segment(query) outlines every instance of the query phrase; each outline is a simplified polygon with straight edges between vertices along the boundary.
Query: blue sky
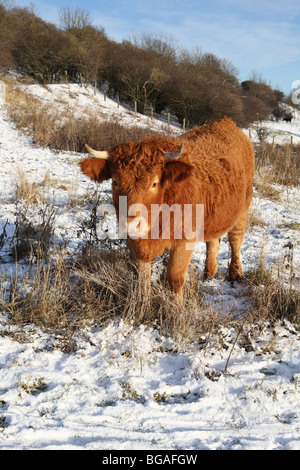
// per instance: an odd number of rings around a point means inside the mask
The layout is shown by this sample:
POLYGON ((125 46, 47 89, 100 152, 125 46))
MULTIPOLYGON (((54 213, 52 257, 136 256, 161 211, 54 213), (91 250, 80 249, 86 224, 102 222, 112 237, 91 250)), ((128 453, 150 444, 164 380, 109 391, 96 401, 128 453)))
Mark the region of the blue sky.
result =
POLYGON ((249 78, 253 72, 267 80, 273 87, 277 87, 286 93, 290 93, 293 81, 300 80, 300 0, 294 0, 110 0, 33 0, 15 0, 16 6, 29 6, 33 3, 36 13, 45 20, 58 23, 57 11, 63 7, 80 8, 90 13, 94 26, 103 26, 109 38, 120 42, 137 33, 161 34, 172 39, 178 46, 193 51, 197 48, 204 52, 210 52, 231 62, 239 72, 239 79, 242 81, 249 78))

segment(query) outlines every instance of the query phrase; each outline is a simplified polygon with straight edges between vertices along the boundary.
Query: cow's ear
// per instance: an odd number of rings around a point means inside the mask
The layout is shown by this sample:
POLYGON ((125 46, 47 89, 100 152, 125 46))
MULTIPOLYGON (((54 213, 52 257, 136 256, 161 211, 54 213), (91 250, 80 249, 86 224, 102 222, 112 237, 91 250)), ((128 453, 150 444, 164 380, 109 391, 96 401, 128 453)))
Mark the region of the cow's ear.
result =
POLYGON ((170 162, 165 164, 162 177, 162 186, 165 187, 174 183, 184 180, 193 174, 194 166, 188 163, 179 161, 170 162))
POLYGON ((99 183, 103 181, 111 178, 111 174, 109 164, 106 160, 99 159, 97 158, 89 157, 79 162, 82 173, 89 177, 92 180, 99 183))

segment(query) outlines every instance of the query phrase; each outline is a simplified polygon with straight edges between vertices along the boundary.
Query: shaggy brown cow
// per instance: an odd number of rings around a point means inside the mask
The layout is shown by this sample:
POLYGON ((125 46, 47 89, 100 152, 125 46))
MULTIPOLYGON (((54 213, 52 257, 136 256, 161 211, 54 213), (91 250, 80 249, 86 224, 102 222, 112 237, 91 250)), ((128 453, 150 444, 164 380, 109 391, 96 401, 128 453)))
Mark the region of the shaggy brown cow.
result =
MULTIPOLYGON (((217 271, 217 259, 220 237, 227 232, 231 251, 231 262, 229 268, 229 276, 231 280, 239 279, 243 273, 240 258, 240 249, 243 241, 248 211, 253 192, 254 156, 252 144, 242 131, 227 117, 219 121, 191 130, 181 137, 175 139, 167 137, 152 136, 139 143, 129 142, 118 145, 107 152, 97 152, 87 146, 88 150, 95 158, 89 157, 80 162, 82 172, 96 182, 112 178, 113 203, 119 219, 119 195, 127 196, 128 208, 134 204, 143 204, 147 209, 150 217, 154 204, 180 205, 183 209, 189 203, 193 208, 198 204, 204 204, 204 240, 207 244, 205 268, 205 278, 213 278, 217 271)), ((141 238, 134 239, 128 236, 127 242, 133 257, 148 279, 150 279, 151 261, 165 251, 169 250, 169 259, 167 267, 167 277, 171 287, 180 297, 193 251, 193 244, 187 244, 187 238, 183 232, 181 237, 174 237, 174 225, 167 240, 162 237, 161 216, 159 220, 160 228, 158 239, 154 239, 150 237, 151 221, 143 220, 146 230, 137 224, 137 230, 141 229, 141 238)), ((128 217, 128 223, 138 221, 136 217, 128 217)), ((192 224, 195 230, 195 212, 193 211, 192 224)), ((135 216, 141 215, 136 211, 135 216)))

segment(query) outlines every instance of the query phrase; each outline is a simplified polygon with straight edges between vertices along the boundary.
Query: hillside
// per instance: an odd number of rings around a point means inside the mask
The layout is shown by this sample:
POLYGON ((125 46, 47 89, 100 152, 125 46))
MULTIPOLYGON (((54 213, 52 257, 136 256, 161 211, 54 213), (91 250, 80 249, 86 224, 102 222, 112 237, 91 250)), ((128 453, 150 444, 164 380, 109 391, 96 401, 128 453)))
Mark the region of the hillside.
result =
MULTIPOLYGON (((207 314, 219 319, 219 327, 209 329, 196 341, 189 342, 173 336, 153 322, 136 326, 113 314, 102 323, 87 317, 80 328, 66 330, 28 321, 30 313, 23 322, 15 315, 17 300, 13 305, 13 295, 19 291, 28 301, 36 280, 37 265, 30 270, 28 260, 21 257, 17 263, 12 256, 12 244, 17 220, 37 220, 48 203, 55 212, 49 257, 58 268, 60 256, 76 257, 83 243, 83 221, 90 219, 93 197, 107 203, 111 202, 110 182, 101 184, 95 196, 96 186, 80 173, 78 163, 83 156, 79 153, 53 150, 36 146, 29 130, 24 134, 17 130, 2 94, 0 101, 0 158, 2 174, 0 185, 0 280, 0 449, 56 449, 173 450, 184 449, 194 451, 207 449, 238 450, 299 450, 300 412, 299 388, 300 370, 300 337, 299 322, 284 317, 273 321, 250 323, 247 315, 257 299, 249 296, 249 284, 244 283, 231 285, 227 280, 228 248, 226 237, 222 239, 219 257, 219 277, 202 285, 199 273, 203 271, 204 247, 200 243, 193 256, 194 281, 203 287, 202 293, 207 314)), ((299 285, 299 218, 300 196, 299 186, 272 184, 272 196, 262 192, 259 182, 264 173, 259 172, 251 214, 253 221, 246 234, 242 252, 245 274, 255 271, 261 261, 265 262, 265 269, 289 288, 299 285)), ((104 120, 119 120, 126 126, 135 125, 152 130, 177 134, 181 132, 180 126, 174 121, 168 130, 167 115, 160 120, 137 114, 107 98, 98 90, 96 97, 92 87, 86 89, 74 84, 40 86, 21 84, 22 92, 38 98, 54 115, 58 123, 63 115, 75 121, 89 114, 104 120)), ((268 140, 276 143, 300 143, 300 115, 296 112, 292 123, 265 121, 259 125, 269 130, 268 140)), ((112 239, 116 225, 114 214, 107 214, 105 221, 112 239)), ((254 125, 250 130, 251 138, 256 142, 257 134, 254 125)), ((156 266, 156 275, 162 268, 161 264, 156 266)), ((262 296, 263 290, 257 290, 257 296, 262 296)), ((53 295, 59 296, 58 285, 53 295)), ((47 295, 38 291, 37 296, 47 295)))

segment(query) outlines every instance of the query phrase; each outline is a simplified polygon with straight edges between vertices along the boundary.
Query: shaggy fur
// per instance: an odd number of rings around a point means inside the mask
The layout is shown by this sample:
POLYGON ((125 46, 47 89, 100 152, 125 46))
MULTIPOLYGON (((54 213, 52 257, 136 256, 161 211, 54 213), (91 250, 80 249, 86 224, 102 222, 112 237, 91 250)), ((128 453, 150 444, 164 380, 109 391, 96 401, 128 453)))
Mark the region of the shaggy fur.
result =
MULTIPOLYGON (((205 276, 212 279, 217 271, 217 257, 220 237, 226 233, 231 247, 231 261, 228 274, 232 280, 240 278, 242 274, 240 258, 240 250, 244 235, 248 211, 253 194, 254 154, 251 142, 228 117, 212 124, 193 129, 178 139, 154 136, 138 143, 129 142, 116 146, 109 151, 109 160, 101 160, 88 158, 80 162, 82 172, 96 182, 111 178, 113 182, 113 199, 116 212, 119 217, 119 195, 126 195, 128 199, 128 207, 137 203, 145 205, 151 215, 151 204, 180 204, 183 209, 183 204, 204 204, 204 239, 207 243, 205 270, 205 276), (163 152, 175 152, 183 142, 183 152, 179 160, 169 162, 164 159, 163 152)), ((174 230, 171 212, 171 231, 169 240, 165 240, 160 237, 156 240, 138 238, 136 241, 128 237, 128 245, 134 258, 139 264, 143 263, 143 272, 150 272, 150 262, 166 250, 170 253, 167 269, 167 276, 172 289, 181 296, 189 263, 193 252, 192 248, 186 249, 186 239, 174 239, 174 230)), ((196 223, 193 217, 193 228, 196 223)))

